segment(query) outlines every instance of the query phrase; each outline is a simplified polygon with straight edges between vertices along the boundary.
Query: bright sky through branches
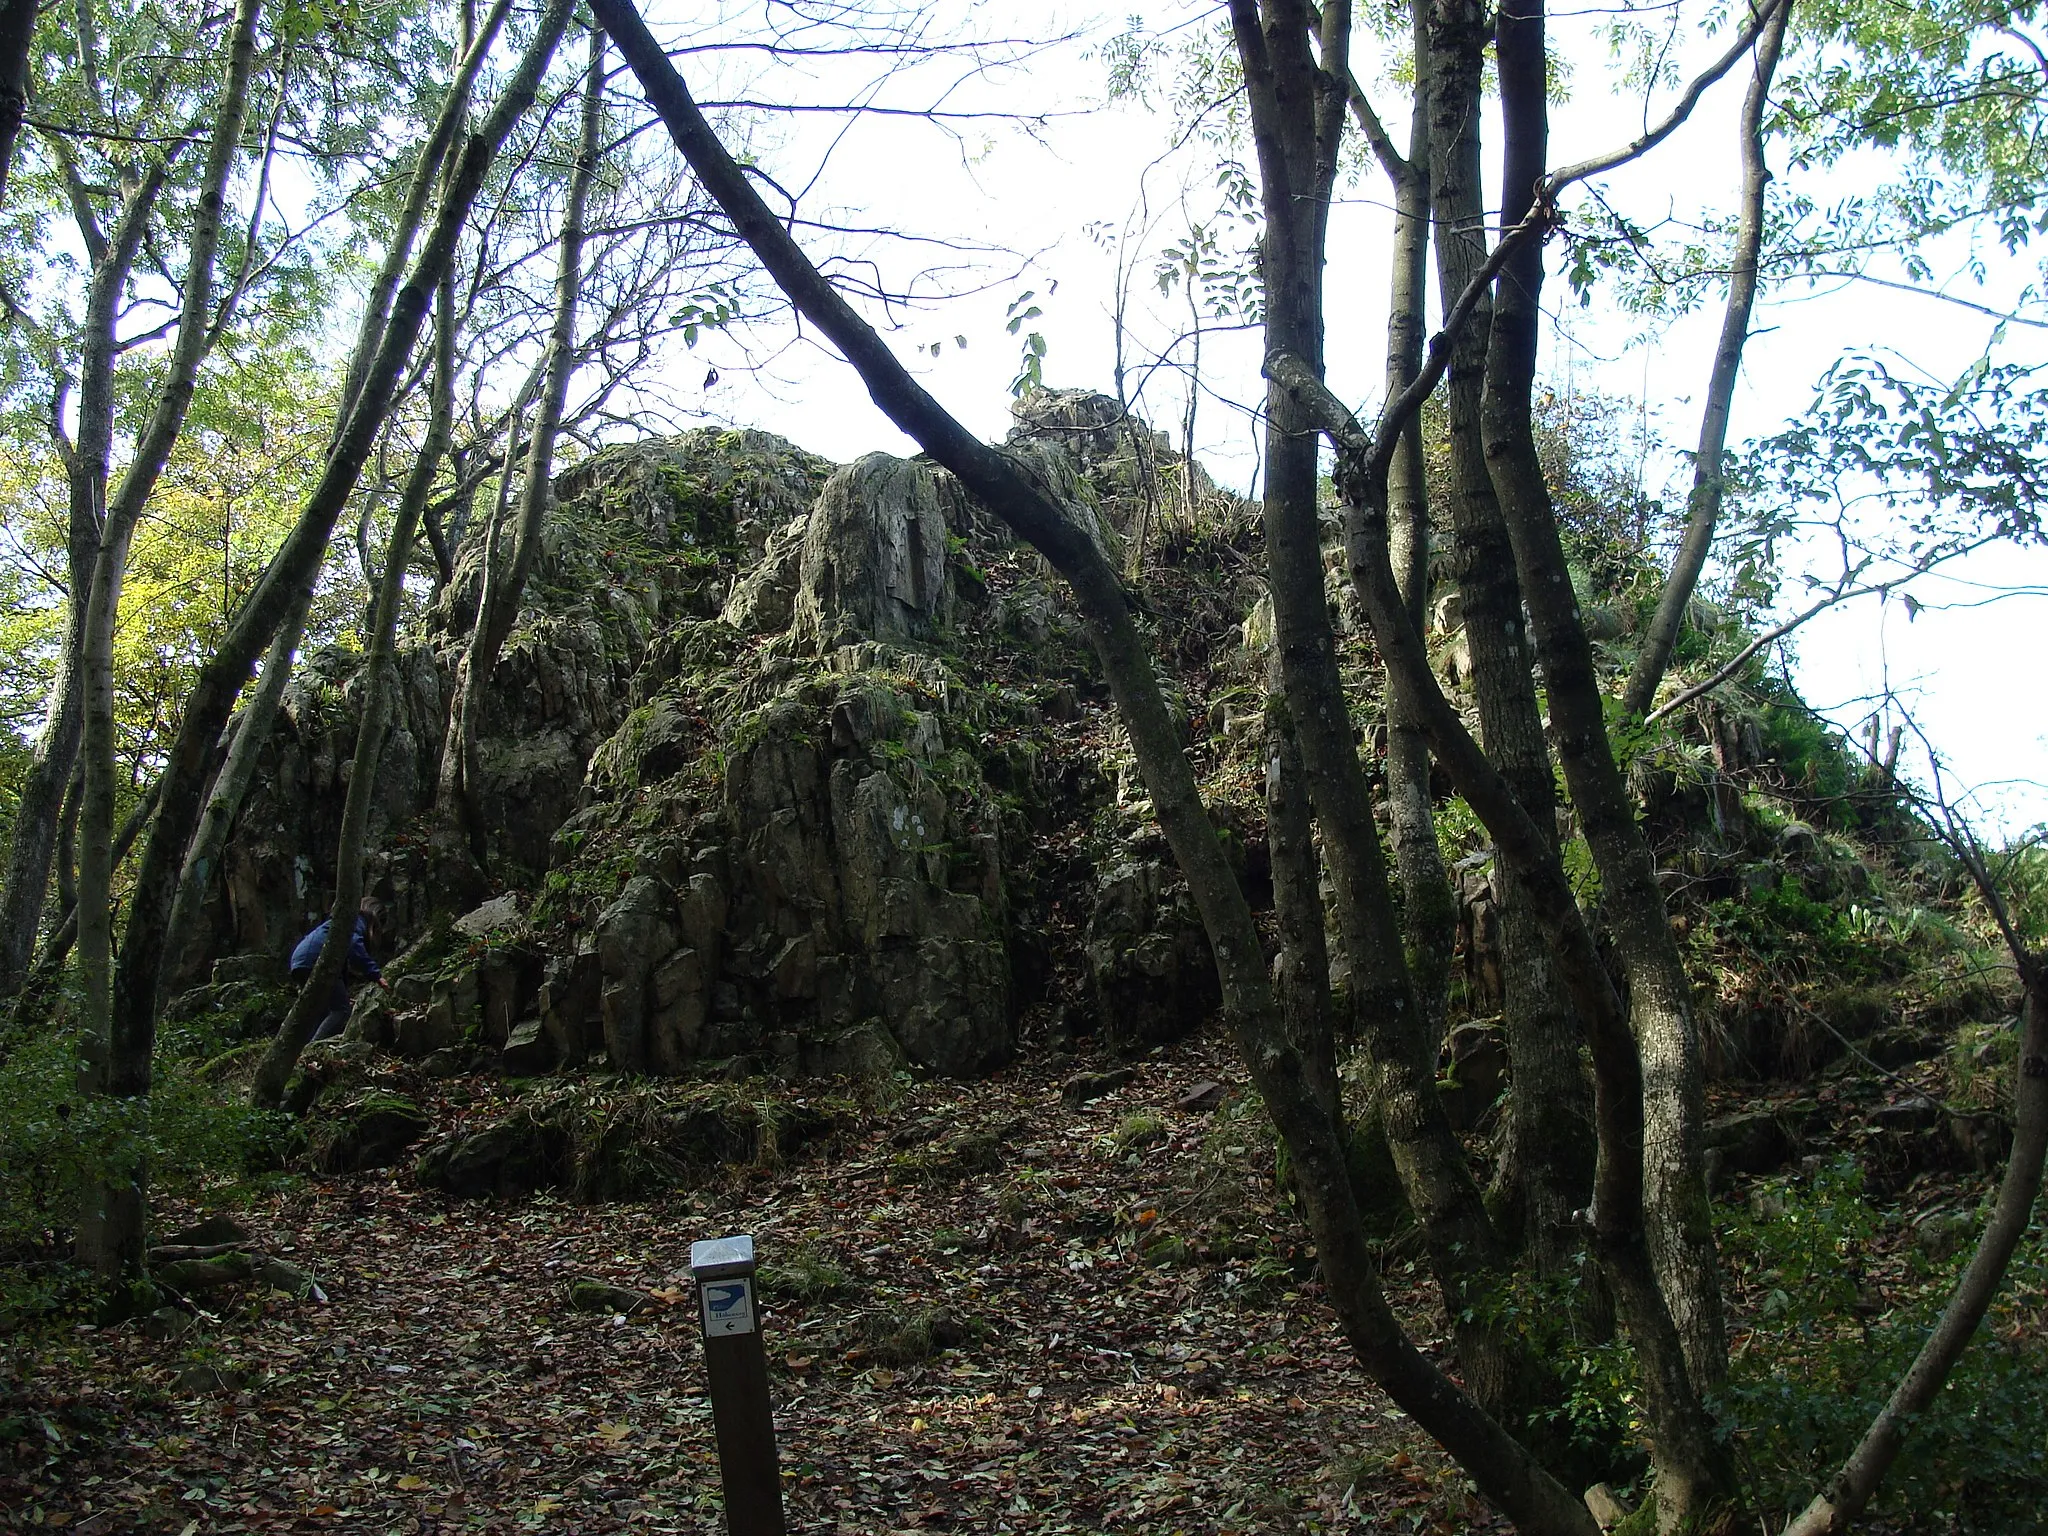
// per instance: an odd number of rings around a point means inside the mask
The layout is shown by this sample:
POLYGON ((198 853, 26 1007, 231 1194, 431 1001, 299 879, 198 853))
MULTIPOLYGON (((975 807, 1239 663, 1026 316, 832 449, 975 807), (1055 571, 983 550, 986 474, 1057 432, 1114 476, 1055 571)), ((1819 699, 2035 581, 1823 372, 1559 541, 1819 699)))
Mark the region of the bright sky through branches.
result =
MULTIPOLYGON (((1023 22, 1043 37, 1071 30, 1079 36, 969 79, 957 58, 909 69, 875 93, 883 103, 1042 119, 790 116, 771 121, 756 140, 758 159, 810 219, 916 237, 803 235, 811 248, 874 261, 887 286, 936 301, 880 313, 899 352, 957 415, 988 437, 1002 434, 1022 335, 1042 333, 1048 384, 1112 388, 1120 255, 1124 269, 1127 390, 1153 425, 1179 433, 1190 353, 1185 297, 1161 292, 1152 275, 1162 250, 1215 210, 1215 152, 1200 143, 1173 154, 1171 112, 1104 103, 1109 68, 1101 49, 1130 13, 1045 8, 1023 22), (1006 318, 1032 307, 1043 312, 1012 334, 1006 318)), ((1789 647, 1802 692, 1846 730, 1856 731, 1891 689, 1950 764, 1950 784, 1982 789, 1970 812, 2006 834, 2048 819, 2048 738, 2034 660, 2048 622, 2048 551, 1999 546, 1911 584, 1916 606, 1866 598, 1813 621, 1789 647)), ((1823 370, 1849 350, 1867 351, 1926 379, 1952 380, 1992 345, 1998 322, 1972 308, 1869 283, 1766 286, 1734 406, 1731 443, 1770 436, 1806 411, 1823 370)), ((1553 386, 1646 402, 1645 425, 1667 445, 1690 445, 1720 312, 1717 288, 1688 316, 1653 319, 1614 304, 1611 280, 1582 308, 1561 279, 1553 246, 1544 373, 1553 386)), ((705 410, 843 459, 877 448, 909 452, 845 366, 799 339, 772 353, 713 336, 678 368, 718 367, 705 410)), ((1333 387, 1360 405, 1378 398, 1390 214, 1383 180, 1367 168, 1349 187, 1331 227, 1329 359, 1333 387)), ((1682 227, 1732 213, 1737 171, 1733 128, 1744 72, 1738 67, 1668 145, 1596 186, 1637 225, 1682 227)), ((1561 10, 1549 32, 1568 69, 1552 119, 1552 161, 1562 163, 1624 143, 1672 99, 1627 87, 1602 31, 1614 11, 1561 10)), ((1260 341, 1255 332, 1212 327, 1203 335, 1196 439, 1217 480, 1246 489, 1253 475, 1260 341)), ((874 78, 873 59, 785 66, 700 54, 680 61, 701 96, 846 102, 874 78)), ((1990 240, 1955 234, 1925 251, 1936 285, 1978 305, 2007 309, 2042 278, 2038 261, 2005 257, 1990 240)), ((1875 152, 1797 183, 1819 205, 1876 185, 1891 169, 1875 152)), ((1135 8, 1151 30, 1193 37, 1221 22, 1220 6, 1167 3, 1135 8)), ((1398 132, 1406 112, 1373 38, 1358 38, 1354 66, 1398 132)), ((1814 537, 1788 557, 1783 609, 1804 606, 1801 561, 1826 580, 1841 570, 1832 541, 1814 537)), ((1687 465, 1669 448, 1645 455, 1645 485, 1682 506, 1687 465)), ((1684 78, 1726 40, 1695 29, 1672 36, 1674 78, 1684 78)), ((2000 357, 2025 363, 2048 359, 2048 329, 2008 326, 2000 357)), ((938 30, 993 26, 986 14, 946 5, 936 12, 938 30)), ((647 11, 659 36, 685 21, 685 8, 660 0, 647 11)), ((1924 778, 1924 752, 1909 732, 1901 766, 1924 778)), ((1871 270, 1904 282, 1896 262, 1871 270)), ((1655 27, 1671 12, 1639 12, 1655 27)))

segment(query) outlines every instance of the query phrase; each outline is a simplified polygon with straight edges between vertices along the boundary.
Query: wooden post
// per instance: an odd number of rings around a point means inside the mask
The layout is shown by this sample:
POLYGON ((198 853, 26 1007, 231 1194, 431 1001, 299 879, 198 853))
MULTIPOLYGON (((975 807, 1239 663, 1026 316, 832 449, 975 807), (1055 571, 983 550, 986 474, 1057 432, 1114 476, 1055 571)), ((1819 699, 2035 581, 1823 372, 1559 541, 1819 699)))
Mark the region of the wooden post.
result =
POLYGON ((756 1263, 752 1236, 740 1235, 692 1243, 689 1263, 698 1291, 701 1325, 729 1536, 786 1536, 778 1459, 768 1388, 765 1348, 760 1331, 755 1278, 756 1263))

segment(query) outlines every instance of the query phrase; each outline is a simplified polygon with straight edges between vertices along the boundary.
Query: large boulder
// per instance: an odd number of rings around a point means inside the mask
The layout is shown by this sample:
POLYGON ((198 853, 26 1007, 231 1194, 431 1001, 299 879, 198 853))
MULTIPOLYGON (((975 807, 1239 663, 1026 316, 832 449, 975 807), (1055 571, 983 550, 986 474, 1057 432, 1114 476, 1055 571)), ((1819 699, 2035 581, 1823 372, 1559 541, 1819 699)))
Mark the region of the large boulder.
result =
POLYGON ((937 472, 926 465, 873 452, 840 471, 826 483, 809 518, 802 547, 799 584, 793 598, 792 637, 803 649, 824 650, 848 637, 901 641, 928 636, 941 613, 946 593, 949 527, 940 501, 937 472))

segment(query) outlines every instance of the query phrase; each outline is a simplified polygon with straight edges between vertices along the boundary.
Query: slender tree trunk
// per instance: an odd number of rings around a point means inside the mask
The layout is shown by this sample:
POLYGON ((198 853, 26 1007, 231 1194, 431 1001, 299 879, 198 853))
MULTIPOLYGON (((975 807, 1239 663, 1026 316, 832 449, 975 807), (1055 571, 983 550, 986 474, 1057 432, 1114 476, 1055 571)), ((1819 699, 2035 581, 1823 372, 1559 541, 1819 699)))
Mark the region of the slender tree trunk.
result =
MULTIPOLYGON (((1407 972, 1402 937, 1330 630, 1318 502, 1318 437, 1313 420, 1287 390, 1269 391, 1263 511, 1279 663, 1309 792, 1323 835, 1350 972, 1351 1001, 1389 1151, 1425 1234, 1466 1375, 1483 1403, 1497 1413, 1516 1402, 1526 1387, 1519 1351, 1495 1320, 1504 1252, 1435 1087, 1435 1045, 1407 972)), ((1305 6, 1235 0, 1230 10, 1252 106, 1266 218, 1262 263, 1268 345, 1313 358, 1321 353, 1323 236, 1345 106, 1343 47, 1349 7, 1326 4, 1322 13, 1323 68, 1310 57, 1305 6)))
POLYGON ((424 313, 454 252, 475 196, 505 136, 531 106, 572 7, 569 0, 545 0, 523 55, 482 127, 465 139, 418 262, 393 299, 390 315, 343 429, 293 527, 188 695, 177 734, 166 757, 158 816, 138 867, 114 990, 114 1057, 119 1066, 109 1090, 122 1098, 142 1098, 149 1089, 164 931, 218 738, 256 660, 270 644, 301 592, 311 589, 335 525, 381 430, 398 380, 417 339, 424 313))
POLYGON ((263 749, 270 736, 310 610, 312 592, 310 587, 300 589, 266 656, 257 686, 244 703, 230 731, 229 747, 209 791, 179 878, 166 932, 163 987, 166 992, 194 976, 206 957, 207 947, 201 927, 210 884, 217 876, 229 834, 254 779, 263 749))
MULTIPOLYGON (((214 293, 214 271, 228 182, 239 143, 255 56, 259 0, 238 0, 229 38, 225 77, 192 226, 176 342, 149 421, 107 510, 89 596, 80 652, 83 705, 77 950, 82 996, 87 1091, 107 1095, 135 1069, 120 1060, 120 1043, 113 1030, 113 877, 114 805, 118 788, 114 730, 114 642, 127 554, 136 524, 181 432, 206 347, 214 293)), ((105 1281, 143 1272, 143 1183, 146 1173, 137 1150, 114 1161, 95 1195, 90 1195, 78 1235, 79 1258, 105 1281)))
POLYGON ((1310 1094, 1308 1069, 1287 1037, 1263 962, 1257 930, 1206 811, 1121 583, 1095 546, 1008 456, 978 441, 922 388, 811 264, 717 140, 668 59, 627 0, 592 0, 594 14, 619 46, 679 149, 784 292, 858 370, 879 407, 1004 522, 1038 549, 1069 582, 1119 707, 1159 820, 1203 917, 1241 1054, 1289 1149, 1334 1306, 1355 1353, 1383 1388, 1459 1459, 1487 1495, 1526 1531, 1590 1536, 1595 1528, 1583 1504, 1546 1473, 1473 1399, 1414 1350, 1385 1300, 1334 1127, 1310 1094))
POLYGON ((66 466, 68 498, 66 619, 46 717, 17 806, 4 889, 0 889, 0 999, 11 998, 22 983, 40 924, 57 844, 58 820, 76 766, 84 719, 83 657, 88 607, 106 518, 113 439, 116 326, 129 275, 169 167, 161 161, 144 174, 127 196, 111 235, 103 237, 85 200, 75 200, 82 242, 96 252, 81 331, 76 438, 58 445, 66 466))
POLYGON ((394 301, 446 159, 467 119, 469 102, 478 74, 510 9, 511 0, 495 0, 476 38, 464 37, 447 96, 421 151, 384 259, 367 295, 330 443, 330 456, 338 447, 375 360, 379 357, 382 334, 392 321, 394 301))
MULTIPOLYGON (((1602 881, 1605 913, 1629 976, 1631 1011, 1644 1069, 1648 1225, 1659 1278, 1680 1333, 1694 1385, 1708 1389, 1724 1378, 1726 1363, 1717 1261, 1704 1174, 1704 1088, 1688 978, 1670 931, 1653 864, 1605 732, 1604 705, 1533 437, 1531 403, 1540 322, 1541 250, 1531 243, 1506 265, 1497 283, 1483 406, 1487 466, 1505 516, 1541 660, 1558 754, 1602 881)), ((1546 107, 1541 0, 1515 0, 1501 15, 1498 37, 1506 154, 1503 182, 1503 227, 1517 223, 1533 204, 1544 168, 1546 107)))
POLYGON ((1281 947, 1277 971, 1277 992, 1290 1037, 1309 1074, 1309 1094, 1342 1130, 1343 1104, 1330 1011, 1330 973, 1318 859, 1300 755, 1282 689, 1276 684, 1269 688, 1266 710, 1268 842, 1281 947))
POLYGON ((577 156, 569 185, 561 235, 555 311, 547 352, 544 383, 524 467, 520 506, 509 569, 499 572, 496 558, 497 518, 488 533, 477 615, 456 678, 441 775, 442 791, 455 790, 443 809, 468 830, 472 855, 483 865, 486 853, 475 772, 479 713, 495 664, 514 625, 540 543, 543 520, 552 503, 552 461, 570 379, 575 367, 575 329, 581 288, 587 202, 600 150, 603 116, 604 32, 592 27, 577 156))
POLYGON ((317 960, 252 1079, 250 1098, 255 1107, 275 1109, 310 1036, 327 1012, 335 986, 346 971, 363 890, 363 859, 371 808, 397 687, 396 630, 405 577, 434 481, 453 435, 453 394, 456 315, 452 281, 444 271, 439 283, 430 423, 400 500, 386 554, 371 621, 372 645, 366 663, 362 710, 335 861, 335 886, 327 936, 317 960))
POLYGON ((1684 535, 1627 683, 1623 706, 1631 715, 1648 715, 1668 665, 1689 603, 1710 552, 1724 496, 1724 456, 1730 411, 1758 283, 1766 190, 1771 177, 1763 150, 1763 119, 1793 0, 1785 0, 1768 20, 1759 37, 1751 83, 1742 110, 1739 129, 1743 173, 1742 200, 1729 277, 1729 289, 1715 357, 1709 375, 1684 535))
POLYGON ((15 144, 25 115, 28 83, 28 59, 40 0, 0 0, 0 210, 5 208, 6 190, 15 144))
MULTIPOLYGON (((1402 895, 1402 923, 1407 957, 1428 1040, 1441 1040, 1446 1025, 1449 981, 1455 944, 1456 906, 1436 836, 1429 751, 1409 689, 1391 674, 1386 681, 1388 743, 1386 766, 1390 841, 1402 895)), ((1386 374, 1388 399, 1396 398, 1420 372, 1424 345, 1431 192, 1425 6, 1412 7, 1417 78, 1412 97, 1409 149, 1404 161, 1388 167, 1394 183, 1393 267, 1389 307, 1386 374)), ((1429 597, 1432 530, 1422 429, 1418 419, 1405 429, 1389 475, 1389 507, 1397 579, 1418 633, 1423 628, 1429 597)))
MULTIPOLYGON (((1591 1186, 1593 1149, 1591 1096, 1579 1066, 1579 1027, 1551 963, 1540 917, 1512 868, 1497 866, 1494 884, 1500 908, 1505 1029, 1512 1082, 1506 1152, 1497 1184, 1504 1216, 1544 1269, 1560 1269, 1579 1245, 1571 1214, 1583 1206, 1591 1186)), ((1481 418, 1490 313, 1483 301, 1453 345, 1446 385, 1454 559, 1485 751, 1541 832, 1554 843, 1556 797, 1511 543, 1486 465, 1481 418)), ((1475 0, 1434 0, 1428 28, 1436 246, 1443 304, 1447 309, 1487 259, 1487 232, 1480 173, 1480 88, 1483 53, 1492 33, 1492 15, 1475 0)))

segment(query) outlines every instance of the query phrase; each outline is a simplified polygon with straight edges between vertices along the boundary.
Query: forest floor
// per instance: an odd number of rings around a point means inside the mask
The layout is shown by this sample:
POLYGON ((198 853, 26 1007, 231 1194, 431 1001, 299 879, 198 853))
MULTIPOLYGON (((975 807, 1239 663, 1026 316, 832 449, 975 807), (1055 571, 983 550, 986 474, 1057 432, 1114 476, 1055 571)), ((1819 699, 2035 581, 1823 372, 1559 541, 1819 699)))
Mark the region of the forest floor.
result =
MULTIPOLYGON (((301 1181, 235 1212, 266 1250, 320 1277, 324 1302, 251 1287, 220 1293, 172 1338, 162 1320, 76 1330, 35 1352, 18 1346, 6 1415, 34 1426, 0 1463, 0 1530, 90 1533, 289 1531, 722 1531, 716 1460, 687 1255, 692 1239, 750 1232, 767 1267, 763 1321, 791 1529, 808 1533, 1503 1531, 1459 1472, 1361 1375, 1321 1298, 1305 1236, 1276 1192, 1271 1141, 1224 1043, 1212 1033, 1132 1062, 1131 1081, 1077 1105, 1061 1086, 1090 1063, 1041 1057, 981 1083, 917 1083, 885 1113, 779 1165, 734 1167, 713 1184, 645 1203, 580 1206, 557 1199, 459 1200, 416 1189, 407 1170, 301 1181), (645 1292, 648 1304, 631 1315, 574 1310, 569 1288, 587 1278, 645 1292), (1221 1105, 1182 1110, 1179 1099, 1205 1082, 1224 1086, 1221 1105)), ((1442 1314, 1397 1242, 1387 1280, 1410 1331, 1441 1361, 1442 1314)), ((488 1079, 402 1080, 444 1127, 474 1117, 502 1090, 488 1079)), ((160 1212, 166 1230, 199 1211, 160 1212)))
MULTIPOLYGON (((0 1468, 0 1529, 86 1533, 282 1531, 721 1531, 716 1460, 687 1256, 691 1240, 744 1232, 788 1278, 767 1283, 763 1318, 791 1529, 809 1532, 1493 1530, 1461 1475, 1362 1377, 1320 1297, 1303 1233, 1275 1197, 1269 1133, 1233 1100, 1206 1112, 1174 1107, 1198 1083, 1242 1078, 1221 1042, 1196 1040, 1136 1062, 1133 1082, 1077 1107, 1061 1097, 1074 1060, 1022 1064, 984 1083, 919 1083, 886 1118, 782 1166, 736 1168, 720 1183, 649 1203, 578 1206, 551 1198, 468 1201, 417 1191, 402 1171, 312 1181, 236 1213, 267 1250, 319 1276, 326 1303, 244 1291, 168 1340, 140 1324, 79 1329, 22 1383, 48 1443, 0 1468), (572 1311, 567 1292, 579 1278, 641 1289, 655 1303, 629 1317, 572 1311), (1211 1214, 1253 1237, 1230 1256, 1203 1253, 1189 1238, 1211 1214)), ((1415 1272, 1395 1264, 1410 1326, 1433 1339, 1440 1323, 1415 1272)))

